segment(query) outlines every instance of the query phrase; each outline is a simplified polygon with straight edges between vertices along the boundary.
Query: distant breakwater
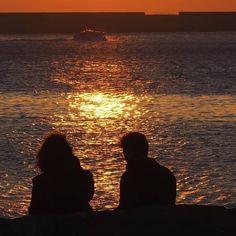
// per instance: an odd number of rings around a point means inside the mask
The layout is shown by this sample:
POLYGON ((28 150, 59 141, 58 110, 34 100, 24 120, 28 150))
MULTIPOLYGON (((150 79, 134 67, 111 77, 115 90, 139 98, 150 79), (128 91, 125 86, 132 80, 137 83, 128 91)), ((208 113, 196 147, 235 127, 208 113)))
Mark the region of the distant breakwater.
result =
POLYGON ((108 13, 0 13, 0 34, 23 34, 66 33, 70 34, 76 33, 85 28, 100 30, 110 33, 160 32, 207 32, 236 31, 236 12, 181 12, 175 15, 147 15, 142 12, 120 13, 122 12, 112 13, 106 12, 108 13))

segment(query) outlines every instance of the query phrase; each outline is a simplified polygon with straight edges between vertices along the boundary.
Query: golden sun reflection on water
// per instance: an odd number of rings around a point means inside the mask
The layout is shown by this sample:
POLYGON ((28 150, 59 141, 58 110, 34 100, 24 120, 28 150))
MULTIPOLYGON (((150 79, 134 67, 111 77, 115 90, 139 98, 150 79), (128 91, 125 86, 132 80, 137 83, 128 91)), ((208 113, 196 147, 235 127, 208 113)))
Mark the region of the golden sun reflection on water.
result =
POLYGON ((73 94, 73 98, 70 94, 67 99, 70 100, 69 105, 71 109, 71 112, 79 112, 79 115, 91 119, 103 119, 107 118, 114 119, 124 118, 128 117, 132 113, 133 118, 139 116, 139 112, 135 110, 139 101, 140 100, 136 98, 130 94, 109 94, 98 92, 93 93, 86 93, 74 95, 73 94))

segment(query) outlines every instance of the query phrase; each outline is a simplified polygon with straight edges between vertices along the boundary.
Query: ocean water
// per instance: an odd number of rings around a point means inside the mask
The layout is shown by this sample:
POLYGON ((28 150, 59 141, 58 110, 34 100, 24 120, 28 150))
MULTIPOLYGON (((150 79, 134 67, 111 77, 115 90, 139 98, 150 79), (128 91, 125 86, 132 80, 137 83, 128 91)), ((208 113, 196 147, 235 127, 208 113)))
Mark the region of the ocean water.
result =
POLYGON ((0 217, 18 217, 26 214, 31 196, 31 179, 39 173, 35 166, 35 155, 44 137, 51 132, 56 131, 66 133, 75 153, 80 159, 83 167, 92 171, 96 184, 96 191, 91 204, 95 210, 104 210, 117 208, 119 197, 119 179, 126 167, 118 143, 121 136, 129 131, 140 131, 146 135, 150 144, 150 156, 173 171, 177 180, 177 204, 221 205, 230 208, 236 206, 236 33, 153 33, 151 34, 115 34, 107 35, 107 42, 80 43, 72 40, 72 35, 0 35, 0 205, 0 217))

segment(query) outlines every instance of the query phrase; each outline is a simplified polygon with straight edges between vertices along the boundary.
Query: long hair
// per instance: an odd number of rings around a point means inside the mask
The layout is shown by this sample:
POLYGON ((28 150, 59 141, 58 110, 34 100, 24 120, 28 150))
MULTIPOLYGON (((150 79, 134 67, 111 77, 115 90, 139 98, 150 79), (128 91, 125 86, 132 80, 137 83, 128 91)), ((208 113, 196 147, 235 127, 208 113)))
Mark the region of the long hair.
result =
POLYGON ((81 165, 79 165, 79 161, 73 154, 72 149, 70 145, 67 140, 65 135, 61 134, 54 133, 46 137, 46 138, 38 152, 36 157, 37 161, 37 167, 44 173, 53 173, 62 172, 77 168, 81 165))

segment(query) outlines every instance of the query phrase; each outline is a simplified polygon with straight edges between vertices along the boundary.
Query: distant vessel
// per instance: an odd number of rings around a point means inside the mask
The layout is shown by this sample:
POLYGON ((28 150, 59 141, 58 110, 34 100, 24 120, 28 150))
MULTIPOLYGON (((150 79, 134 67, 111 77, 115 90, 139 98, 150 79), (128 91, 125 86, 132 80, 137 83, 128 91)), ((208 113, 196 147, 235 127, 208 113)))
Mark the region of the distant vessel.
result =
POLYGON ((84 30, 74 35, 73 34, 73 38, 74 40, 83 41, 105 41, 107 40, 105 36, 105 32, 92 30, 88 29, 87 29, 85 30, 84 30))

